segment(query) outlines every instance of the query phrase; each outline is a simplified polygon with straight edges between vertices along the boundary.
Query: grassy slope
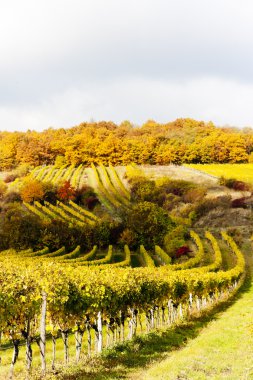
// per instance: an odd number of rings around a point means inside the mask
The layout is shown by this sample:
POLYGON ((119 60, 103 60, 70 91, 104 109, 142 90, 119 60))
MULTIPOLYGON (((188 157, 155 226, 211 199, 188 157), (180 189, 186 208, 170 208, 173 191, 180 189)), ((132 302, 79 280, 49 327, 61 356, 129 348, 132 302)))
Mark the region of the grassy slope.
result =
POLYGON ((198 170, 205 173, 219 177, 224 176, 222 177, 229 178, 234 178, 251 183, 253 183, 253 164, 191 164, 185 166, 187 167, 198 170))

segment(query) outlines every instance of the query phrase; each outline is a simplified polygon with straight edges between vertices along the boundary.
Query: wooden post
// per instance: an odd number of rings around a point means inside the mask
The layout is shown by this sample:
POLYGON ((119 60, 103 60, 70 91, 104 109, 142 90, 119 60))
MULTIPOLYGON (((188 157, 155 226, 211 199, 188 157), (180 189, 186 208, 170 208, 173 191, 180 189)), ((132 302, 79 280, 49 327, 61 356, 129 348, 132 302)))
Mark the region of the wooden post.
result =
POLYGON ((98 344, 97 349, 98 353, 102 352, 103 344, 102 327, 102 317, 101 312, 98 312, 97 319, 98 338, 98 344))
POLYGON ((51 364, 52 370, 55 370, 55 366, 56 350, 56 338, 53 334, 52 337, 52 366, 51 364))
POLYGON ((90 331, 91 327, 89 318, 87 318, 86 323, 87 339, 88 351, 87 353, 89 358, 91 355, 91 333, 90 331))
POLYGON ((40 348, 41 364, 41 368, 42 376, 45 376, 46 372, 46 325, 46 319, 47 299, 47 295, 44 291, 42 294, 41 317, 40 328, 40 340, 39 344, 40 348))
POLYGON ((28 317, 27 323, 26 340, 26 365, 28 376, 29 376, 31 370, 32 362, 32 349, 31 344, 30 327, 30 320, 28 317))

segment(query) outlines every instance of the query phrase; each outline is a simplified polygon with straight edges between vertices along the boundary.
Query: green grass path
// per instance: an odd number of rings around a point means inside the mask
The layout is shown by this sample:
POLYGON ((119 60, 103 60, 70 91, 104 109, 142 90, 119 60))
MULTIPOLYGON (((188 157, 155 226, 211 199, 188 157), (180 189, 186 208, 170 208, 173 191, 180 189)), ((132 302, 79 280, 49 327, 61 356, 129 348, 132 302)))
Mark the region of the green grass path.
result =
POLYGON ((249 289, 243 293, 227 310, 217 313, 213 319, 204 327, 197 337, 189 341, 184 348, 174 351, 168 352, 165 359, 157 363, 150 364, 148 369, 141 370, 128 376, 132 379, 142 379, 149 380, 153 379, 186 380, 223 379, 236 380, 253 379, 253 286, 251 285, 249 289))

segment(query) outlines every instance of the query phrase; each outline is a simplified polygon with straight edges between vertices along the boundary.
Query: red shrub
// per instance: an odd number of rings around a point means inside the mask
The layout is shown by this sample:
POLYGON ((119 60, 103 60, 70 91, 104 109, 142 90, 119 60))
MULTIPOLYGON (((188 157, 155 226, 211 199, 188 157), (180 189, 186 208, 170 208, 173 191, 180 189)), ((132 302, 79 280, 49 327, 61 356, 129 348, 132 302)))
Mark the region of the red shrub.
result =
POLYGON ((241 197, 243 198, 238 198, 233 200, 231 203, 232 208, 245 208, 246 206, 245 201, 245 197, 241 197))
POLYGON ((239 191, 248 191, 249 189, 249 185, 246 183, 242 181, 235 181, 233 185, 233 189, 239 191))
POLYGON ((178 258, 184 255, 186 255, 190 252, 191 252, 190 248, 187 246, 182 246, 178 248, 176 252, 176 258, 178 258))
POLYGON ((65 201, 74 200, 76 196, 76 194, 75 190, 71 185, 69 181, 65 181, 62 186, 58 188, 57 195, 58 199, 59 199, 64 202, 65 201))

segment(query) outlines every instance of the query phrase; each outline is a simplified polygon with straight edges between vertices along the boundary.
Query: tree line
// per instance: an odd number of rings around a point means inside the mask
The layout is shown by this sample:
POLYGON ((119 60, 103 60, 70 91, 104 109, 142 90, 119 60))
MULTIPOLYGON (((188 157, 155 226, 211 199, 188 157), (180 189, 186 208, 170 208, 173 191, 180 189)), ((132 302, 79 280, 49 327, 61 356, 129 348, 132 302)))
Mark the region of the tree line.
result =
POLYGON ((149 164, 160 165, 188 163, 209 163, 213 162, 222 163, 228 162, 232 163, 249 162, 253 161, 253 128, 238 129, 230 127, 218 128, 211 122, 196 121, 188 118, 162 124, 149 120, 138 128, 127 120, 118 125, 112 122, 85 122, 71 128, 66 129, 62 128, 58 129, 49 128, 41 132, 32 131, 22 132, 0 132, 0 170, 8 170, 25 163, 34 166, 56 163, 60 165, 65 164, 76 166, 82 164, 89 166, 93 163, 99 163, 117 165, 126 165, 132 162, 139 164, 149 164))

